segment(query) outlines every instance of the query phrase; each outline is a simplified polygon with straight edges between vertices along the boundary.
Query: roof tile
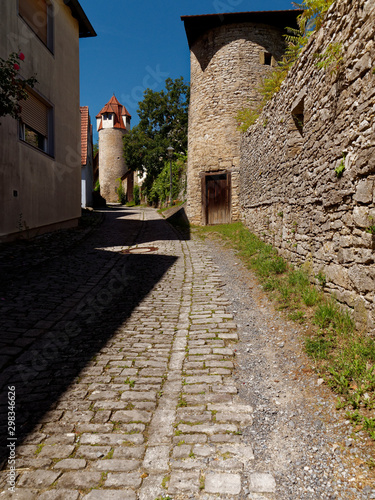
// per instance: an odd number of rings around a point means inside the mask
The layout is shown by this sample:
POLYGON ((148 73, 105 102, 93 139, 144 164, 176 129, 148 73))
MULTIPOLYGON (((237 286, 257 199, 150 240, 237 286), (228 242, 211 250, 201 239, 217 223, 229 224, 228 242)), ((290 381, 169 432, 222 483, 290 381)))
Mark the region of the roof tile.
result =
POLYGON ((87 161, 88 144, 89 126, 89 110, 88 106, 80 106, 81 120, 81 165, 86 165, 87 161))

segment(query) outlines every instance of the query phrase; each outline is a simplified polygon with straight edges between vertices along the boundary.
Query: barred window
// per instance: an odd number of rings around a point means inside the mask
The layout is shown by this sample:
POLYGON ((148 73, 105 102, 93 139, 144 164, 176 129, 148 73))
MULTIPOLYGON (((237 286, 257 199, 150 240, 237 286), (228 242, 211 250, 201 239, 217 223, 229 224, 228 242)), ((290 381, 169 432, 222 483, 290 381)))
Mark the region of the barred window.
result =
POLYGON ((19 0, 19 14, 28 25, 45 45, 52 51, 53 49, 52 17, 51 12, 52 7, 48 0, 19 0))
POLYGON ((28 91, 29 96, 25 101, 21 101, 21 110, 19 126, 20 134, 20 139, 32 146, 52 156, 53 154, 52 128, 53 124, 52 116, 53 110, 51 106, 35 94, 28 91))

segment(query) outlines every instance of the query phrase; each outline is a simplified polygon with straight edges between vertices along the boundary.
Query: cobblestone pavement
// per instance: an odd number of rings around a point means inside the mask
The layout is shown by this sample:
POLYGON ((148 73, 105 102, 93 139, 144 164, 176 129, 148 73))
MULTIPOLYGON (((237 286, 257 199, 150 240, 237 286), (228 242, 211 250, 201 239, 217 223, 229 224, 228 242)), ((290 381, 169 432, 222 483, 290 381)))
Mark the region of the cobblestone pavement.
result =
MULTIPOLYGON (((237 330, 223 293, 220 276, 205 247, 199 242, 182 238, 153 210, 116 207, 106 213, 105 223, 78 246, 37 266, 19 270, 1 289, 1 410, 3 471, 1 475, 2 499, 100 499, 153 500, 169 496, 174 499, 240 498, 243 490, 243 474, 254 460, 251 444, 244 443, 242 432, 252 424, 253 409, 239 398, 233 375, 237 330), (16 434, 12 436, 12 425, 7 426, 13 391, 16 396, 16 434), (13 486, 10 456, 17 436, 15 494, 8 490, 13 486)), ((270 473, 253 471, 246 479, 251 498, 274 498, 275 480, 270 473)))

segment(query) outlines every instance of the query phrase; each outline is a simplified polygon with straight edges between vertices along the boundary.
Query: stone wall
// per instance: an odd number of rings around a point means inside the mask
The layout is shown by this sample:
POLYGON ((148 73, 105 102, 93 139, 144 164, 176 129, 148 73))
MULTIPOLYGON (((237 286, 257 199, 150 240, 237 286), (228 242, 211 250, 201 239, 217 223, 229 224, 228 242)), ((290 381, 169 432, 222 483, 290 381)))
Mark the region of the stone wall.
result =
POLYGON ((121 129, 110 128, 112 129, 103 129, 99 131, 99 173, 100 193, 107 203, 114 203, 118 202, 117 189, 119 185, 118 179, 122 177, 127 171, 125 160, 123 154, 123 137, 126 131, 121 129))
POLYGON ((243 137, 241 149, 241 189, 240 198, 242 217, 248 227, 266 241, 275 245, 288 260, 295 264, 304 264, 314 278, 320 271, 327 279, 326 289, 354 311, 355 320, 373 332, 375 319, 375 272, 374 259, 375 239, 371 226, 375 229, 374 183, 375 179, 375 6, 374 0, 341 0, 332 5, 323 28, 314 35, 277 95, 267 106, 255 125, 250 128, 243 137), (335 60, 326 70, 317 68, 315 53, 323 54, 332 43, 342 43, 342 62, 335 60), (336 176, 335 169, 342 170, 343 165, 345 169, 341 177, 336 176))
POLYGON ((263 24, 245 22, 220 26, 209 30, 197 39, 191 48, 191 94, 189 114, 189 123, 187 211, 190 222, 194 224, 204 224, 204 217, 202 211, 202 201, 200 172, 230 172, 232 188, 231 199, 231 220, 238 220, 240 215, 239 208, 239 161, 241 136, 236 118, 237 112, 248 104, 255 106, 261 98, 257 89, 263 77, 267 75, 271 68, 263 63, 262 57, 265 52, 272 54, 276 58, 280 58, 284 48, 284 43, 281 29, 263 24))

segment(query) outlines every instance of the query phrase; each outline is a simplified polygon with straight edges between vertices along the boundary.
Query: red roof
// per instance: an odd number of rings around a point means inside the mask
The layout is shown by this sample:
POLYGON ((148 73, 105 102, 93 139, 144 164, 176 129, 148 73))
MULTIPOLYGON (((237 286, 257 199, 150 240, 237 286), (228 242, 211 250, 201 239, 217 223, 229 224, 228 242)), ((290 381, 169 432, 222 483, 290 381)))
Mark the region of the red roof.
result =
MULTIPOLYGON (((105 105, 96 117, 100 119, 104 113, 110 113, 114 114, 114 128, 127 129, 122 118, 124 116, 128 116, 130 119, 131 117, 130 113, 127 110, 117 99, 114 95, 113 95, 109 102, 105 105)), ((102 119, 101 121, 98 130, 102 130, 102 119)))
POLYGON ((81 118, 81 165, 86 165, 87 161, 88 144, 89 126, 90 121, 89 120, 89 110, 88 106, 80 106, 81 118))

